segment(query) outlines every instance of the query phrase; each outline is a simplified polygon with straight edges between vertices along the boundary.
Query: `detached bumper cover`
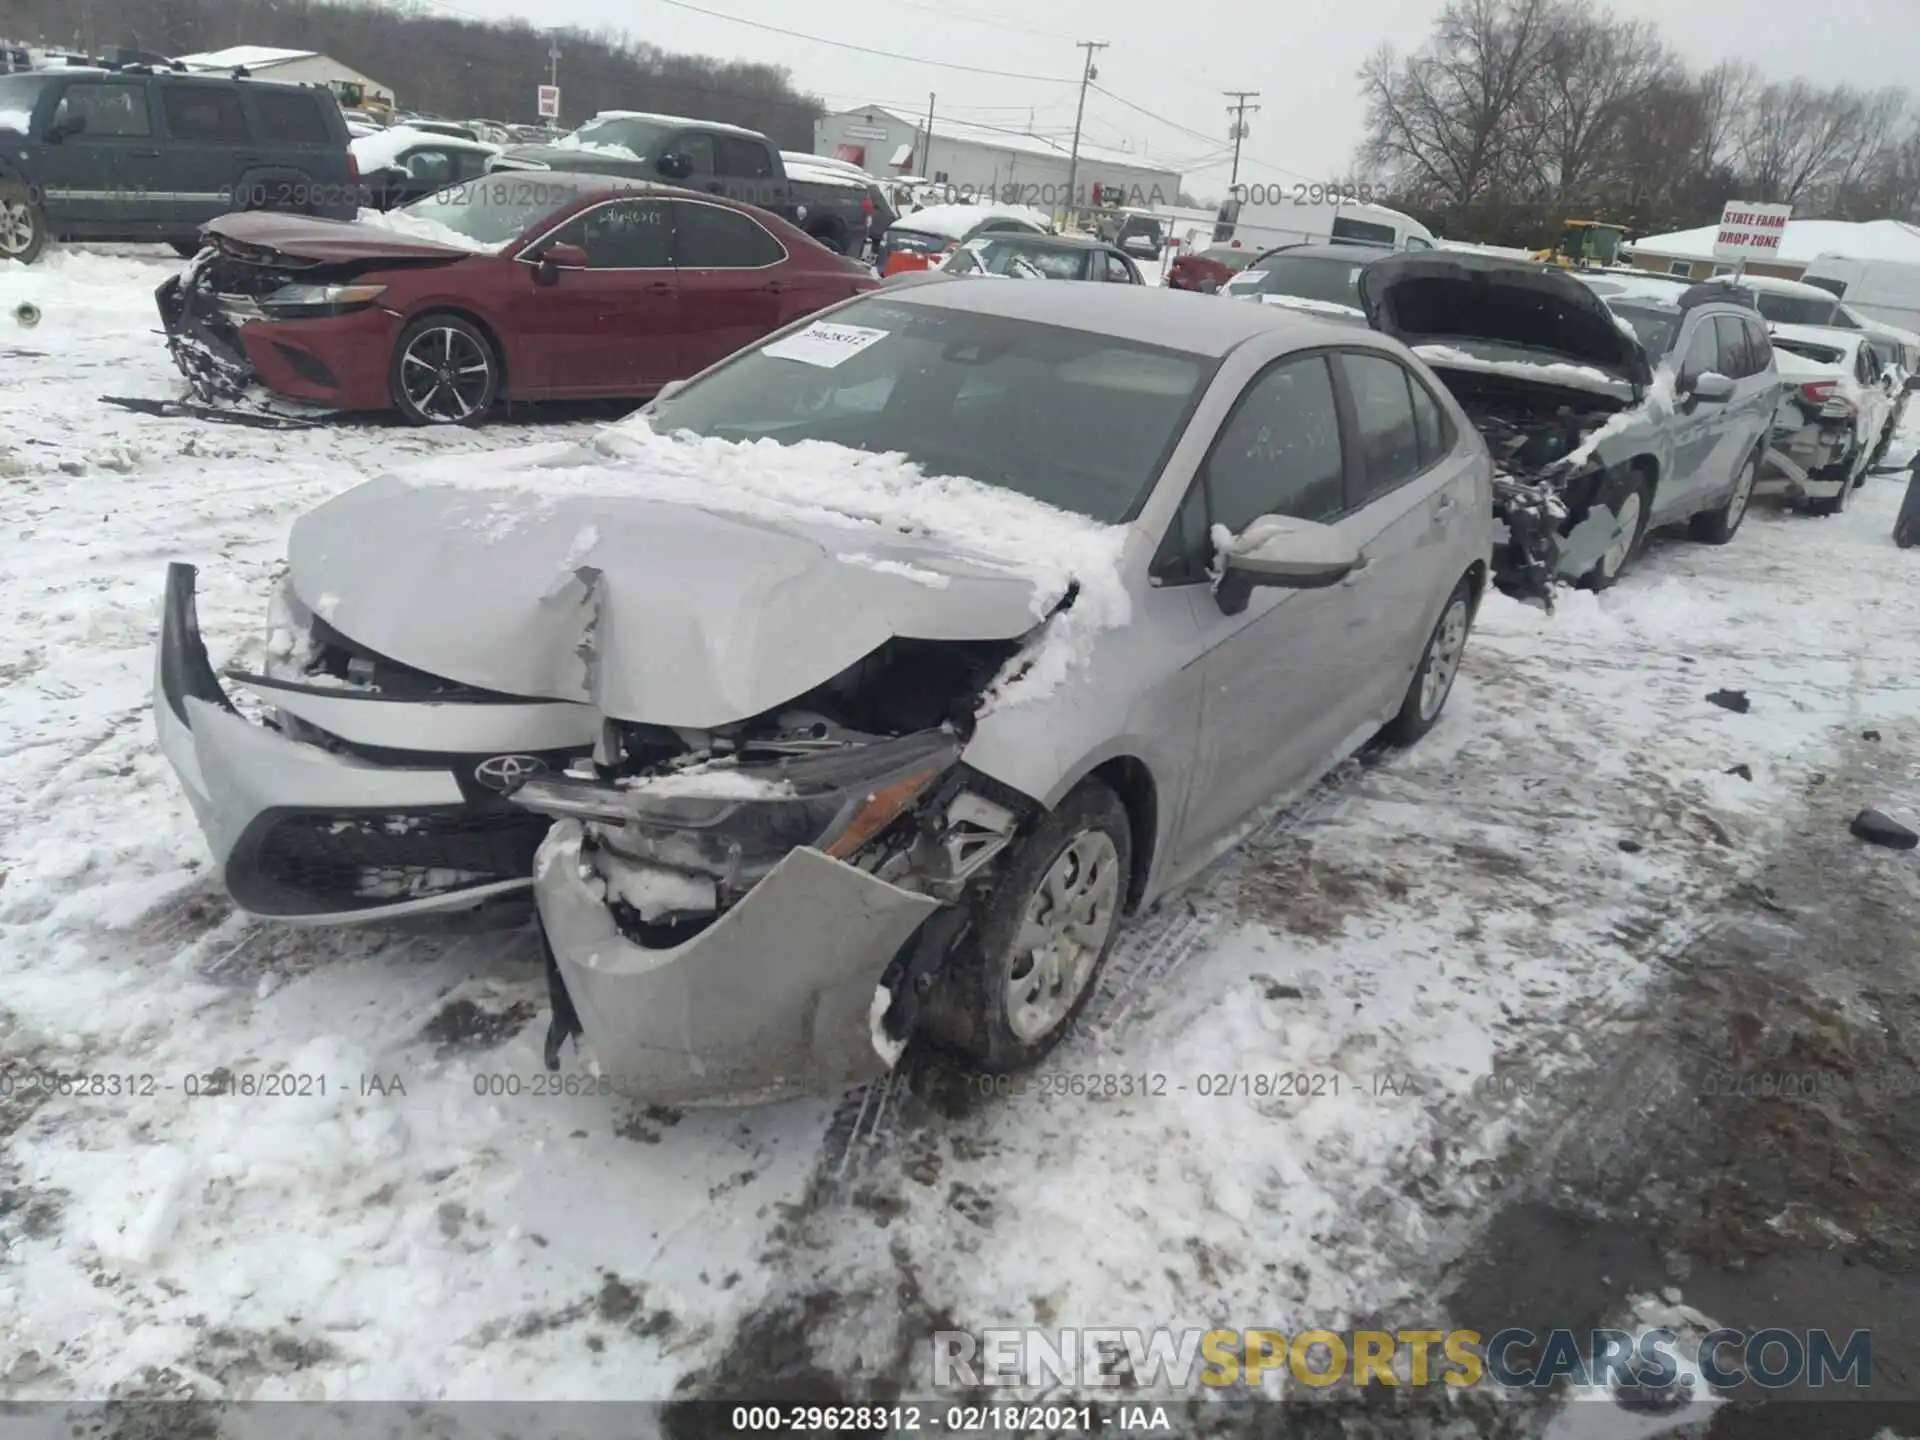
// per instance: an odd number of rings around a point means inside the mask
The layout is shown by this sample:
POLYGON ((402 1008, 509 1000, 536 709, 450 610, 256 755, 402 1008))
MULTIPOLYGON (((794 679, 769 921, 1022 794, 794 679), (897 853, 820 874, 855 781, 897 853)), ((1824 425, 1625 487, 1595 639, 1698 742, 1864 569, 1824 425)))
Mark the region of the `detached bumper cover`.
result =
POLYGON ((891 960, 941 904, 805 847, 793 850, 741 900, 694 938, 671 948, 649 949, 624 938, 582 858, 580 821, 557 821, 535 861, 535 893, 551 953, 583 1034, 603 1074, 617 1092, 661 1103, 749 1105, 868 1079, 885 1068, 872 1038, 875 994, 891 960))
POLYGON ((207 256, 203 254, 181 273, 168 278, 156 289, 156 300, 169 353, 196 396, 207 402, 242 398, 258 379, 239 339, 238 325, 203 284, 207 256))
MULTIPOLYGON (((238 714, 208 659, 195 616, 193 567, 175 564, 169 574, 156 666, 153 708, 159 743, 182 783, 224 885, 240 907, 257 915, 294 922, 333 923, 469 907, 497 894, 524 889, 549 821, 462 782, 472 756, 422 754, 417 764, 383 763, 298 740, 238 714)), ((412 711, 427 709, 396 701, 369 700, 368 705, 412 711)))

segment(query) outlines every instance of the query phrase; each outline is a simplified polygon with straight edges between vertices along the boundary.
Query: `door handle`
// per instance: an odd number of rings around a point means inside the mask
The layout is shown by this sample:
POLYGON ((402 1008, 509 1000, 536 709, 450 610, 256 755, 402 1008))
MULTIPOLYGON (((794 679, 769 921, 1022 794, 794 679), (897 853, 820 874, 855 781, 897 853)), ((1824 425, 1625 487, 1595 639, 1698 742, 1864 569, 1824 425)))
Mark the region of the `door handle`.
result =
POLYGON ((1455 499, 1449 494, 1444 494, 1438 498, 1434 508, 1435 513, 1443 515, 1452 511, 1455 507, 1455 499))
POLYGON ((131 158, 152 159, 161 158, 161 151, 157 149, 135 149, 127 152, 131 158))
POLYGON ((1363 556, 1359 561, 1341 580, 1341 586, 1351 587, 1356 585, 1370 572, 1373 562, 1371 557, 1363 556))

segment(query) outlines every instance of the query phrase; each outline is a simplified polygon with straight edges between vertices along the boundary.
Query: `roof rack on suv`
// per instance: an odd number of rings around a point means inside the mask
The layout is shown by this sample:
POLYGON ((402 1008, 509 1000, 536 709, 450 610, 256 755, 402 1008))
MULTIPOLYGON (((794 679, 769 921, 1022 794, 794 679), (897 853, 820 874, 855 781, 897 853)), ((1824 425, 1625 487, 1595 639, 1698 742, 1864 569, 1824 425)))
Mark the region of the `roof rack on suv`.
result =
POLYGON ((1694 284, 1680 294, 1676 302, 1680 309, 1687 310, 1708 303, 1732 304, 1757 311, 1757 303, 1754 292, 1736 283, 1728 277, 1716 277, 1694 284))

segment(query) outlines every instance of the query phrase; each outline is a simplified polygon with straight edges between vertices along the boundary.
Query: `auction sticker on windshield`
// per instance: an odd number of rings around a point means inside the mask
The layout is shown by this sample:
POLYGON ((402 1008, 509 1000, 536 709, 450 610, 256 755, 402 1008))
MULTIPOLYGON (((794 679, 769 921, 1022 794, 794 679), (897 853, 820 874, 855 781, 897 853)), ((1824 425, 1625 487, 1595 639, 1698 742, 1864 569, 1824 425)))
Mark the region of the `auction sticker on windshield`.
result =
POLYGON ((834 368, 888 336, 888 331, 852 325, 818 322, 797 333, 764 346, 761 353, 767 356, 792 360, 824 368, 834 368))

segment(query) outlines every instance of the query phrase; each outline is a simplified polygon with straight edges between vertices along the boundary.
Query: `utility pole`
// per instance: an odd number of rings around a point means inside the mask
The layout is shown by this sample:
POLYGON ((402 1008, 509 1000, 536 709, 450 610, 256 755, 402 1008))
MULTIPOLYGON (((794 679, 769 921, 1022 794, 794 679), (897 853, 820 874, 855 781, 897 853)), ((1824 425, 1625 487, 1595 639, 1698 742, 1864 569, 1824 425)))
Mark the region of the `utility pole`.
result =
POLYGON ((1250 109, 1257 112, 1261 107, 1247 104, 1248 100, 1258 96, 1260 92, 1228 91, 1222 92, 1237 103, 1228 107, 1228 113, 1235 117, 1230 133, 1234 143, 1230 192, 1237 187, 1237 176, 1242 141, 1249 132, 1245 120, 1245 113, 1250 109))
POLYGON ((922 159, 923 178, 930 180, 934 178, 931 160, 931 151, 935 102, 936 96, 930 91, 929 104, 924 132, 924 152, 922 159))
MULTIPOLYGON (((553 88, 558 89, 557 69, 558 61, 561 57, 561 52, 557 44, 557 40, 550 40, 548 55, 550 63, 550 79, 549 83, 553 88)), ((548 119, 549 129, 557 129, 559 122, 557 113, 548 119)))
POLYGON ((1080 89, 1069 166, 1067 185, 1067 207, 1070 213, 1077 205, 1077 165, 1087 88, 1098 74, 1093 60, 1098 49, 1108 48, 1108 42, 1078 42, 1077 47, 1087 51, 1080 89))

